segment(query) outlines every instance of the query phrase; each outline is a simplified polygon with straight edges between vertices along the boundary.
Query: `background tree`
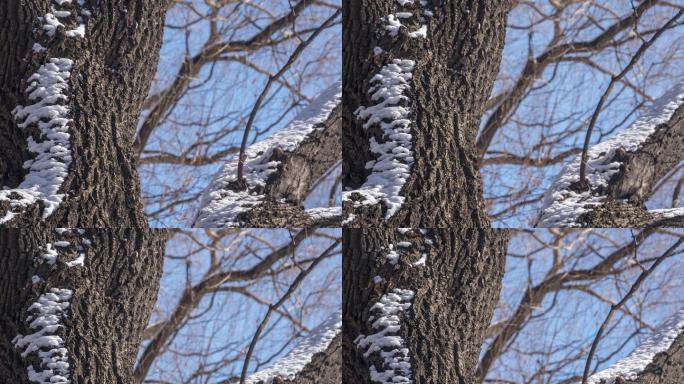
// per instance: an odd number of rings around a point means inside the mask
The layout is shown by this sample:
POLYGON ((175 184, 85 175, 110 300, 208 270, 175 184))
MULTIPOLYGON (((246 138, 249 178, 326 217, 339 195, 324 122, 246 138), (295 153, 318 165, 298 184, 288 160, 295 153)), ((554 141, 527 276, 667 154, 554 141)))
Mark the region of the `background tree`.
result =
POLYGON ((367 44, 345 44, 345 149, 364 155, 345 158, 345 186, 349 224, 358 227, 370 217, 378 217, 395 226, 428 226, 434 220, 444 223, 469 219, 472 209, 459 208, 483 199, 496 226, 614 226, 680 225, 678 168, 680 162, 682 97, 677 45, 682 18, 682 6, 661 0, 619 3, 600 1, 518 1, 498 10, 500 25, 493 22, 497 7, 458 2, 446 8, 429 2, 384 2, 374 11, 357 11, 345 27, 345 41, 357 41, 362 35, 367 44), (478 192, 482 187, 465 185, 478 179, 482 170, 484 197, 478 192), (451 32, 461 28, 455 40, 441 32, 447 22, 451 32), (498 72, 491 96, 492 74, 498 72), (449 48, 440 48, 440 41, 449 41, 449 48), (484 43, 467 45, 481 37, 484 43), (456 204, 459 197, 471 201, 456 204))
MULTIPOLYGON (((677 97, 681 79, 681 4, 664 1, 613 2, 607 1, 520 1, 509 14, 506 44, 493 93, 487 104, 477 143, 488 209, 494 223, 504 226, 643 226, 651 224, 674 224, 680 202, 680 153, 674 154, 669 145, 681 146, 681 131, 677 97), (580 156, 585 145, 589 147, 588 178, 592 196, 602 204, 596 209, 589 204, 576 206, 569 221, 541 217, 553 202, 552 194, 579 180, 580 156), (671 107, 667 108, 658 100, 669 93, 671 107), (568 181, 559 189, 559 179, 568 181), (646 146, 639 138, 648 138, 646 146), (624 135, 631 129, 631 137, 624 135)), ((580 203, 591 203, 584 198, 580 203)))
POLYGON ((244 373, 245 383, 270 382, 278 378, 289 383, 338 383, 341 375, 340 246, 339 230, 237 230, 175 231, 168 242, 169 233, 158 230, 148 233, 132 230, 60 230, 52 232, 19 230, 2 230, 3 267, 12 272, 4 275, 2 334, 0 342, 3 359, 0 376, 3 382, 111 382, 154 383, 239 382, 244 373))
POLYGON ((398 230, 383 239, 370 229, 345 230, 344 241, 350 245, 344 259, 344 347, 345 355, 344 379, 370 383, 401 382, 402 376, 416 383, 433 382, 458 377, 469 383, 580 383, 585 365, 589 359, 589 383, 672 383, 681 380, 682 365, 681 344, 684 337, 684 303, 681 298, 684 261, 681 230, 523 230, 513 235, 506 250, 506 234, 499 232, 500 242, 495 248, 479 249, 479 257, 466 257, 482 244, 473 232, 450 230, 398 230), (610 312, 614 312, 601 335, 598 328, 610 312), (590 360, 589 351, 594 342, 598 346, 590 360), (495 305, 493 320, 488 317, 495 305), (650 272, 636 285, 646 270, 650 272), (505 253, 491 253, 501 248, 505 253))

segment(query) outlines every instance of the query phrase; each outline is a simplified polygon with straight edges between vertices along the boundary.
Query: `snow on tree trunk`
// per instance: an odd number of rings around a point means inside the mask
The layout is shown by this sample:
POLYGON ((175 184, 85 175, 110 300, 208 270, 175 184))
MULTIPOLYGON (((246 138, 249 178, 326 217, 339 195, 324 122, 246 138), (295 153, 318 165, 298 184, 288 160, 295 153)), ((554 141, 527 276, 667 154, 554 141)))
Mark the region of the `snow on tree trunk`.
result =
POLYGON ((343 160, 343 203, 345 224, 351 227, 379 225, 422 227, 452 227, 455 221, 464 219, 481 227, 488 227, 488 219, 480 207, 483 201, 478 162, 475 150, 475 139, 486 100, 490 94, 499 65, 504 41, 506 16, 510 2, 474 1, 383 0, 374 2, 354 1, 343 2, 343 146, 345 153, 343 160))
POLYGON ((200 199, 199 210, 193 225, 197 227, 276 227, 317 225, 321 220, 326 222, 341 217, 336 214, 321 215, 329 212, 304 212, 300 206, 314 182, 341 159, 340 136, 340 119, 341 83, 337 82, 322 92, 297 116, 291 124, 263 140, 249 146, 245 151, 244 181, 237 180, 238 156, 227 162, 217 174, 200 199))
POLYGON ((0 269, 5 271, 0 278, 0 305, 3 315, 0 330, 0 383, 112 383, 131 382, 133 367, 141 338, 156 299, 161 274, 166 233, 162 231, 125 229, 99 230, 60 229, 49 231, 36 228, 16 230, 8 229, 0 230, 0 269))
MULTIPOLYGON (((5 223, 17 215, 28 206, 40 201, 44 207, 42 219, 49 217, 63 200, 64 194, 58 193, 66 177, 72 159, 69 126, 73 124, 69 102, 69 81, 73 64, 73 59, 60 57, 50 57, 50 52, 39 42, 35 42, 32 48, 33 54, 45 56, 44 63, 26 80, 27 86, 24 93, 31 104, 17 106, 12 112, 17 126, 25 131, 31 128, 38 128, 37 140, 29 136, 27 142, 29 151, 34 154, 34 159, 25 162, 24 167, 28 171, 22 183, 17 188, 0 190, 0 200, 8 203, 9 209, 0 220, 0 224, 5 223)), ((67 39, 75 39, 83 37, 84 26, 82 12, 89 14, 88 10, 70 6, 70 1, 63 2, 54 0, 50 11, 37 20, 41 26, 34 30, 34 39, 50 46, 58 30, 63 31, 67 39), (78 25, 75 30, 65 30, 65 24, 76 21, 78 25)))
POLYGON ((4 189, 0 193, 0 226, 27 227, 43 221, 47 227, 68 226, 97 227, 129 226, 143 228, 146 224, 131 145, 142 104, 156 69, 167 2, 158 0, 142 2, 131 0, 118 1, 54 0, 35 2, 6 0, 0 8, 0 46, 9 47, 0 53, 0 83, 4 85, 0 97, 0 124, 5 128, 0 136, 0 167, 4 189))
POLYGON ((503 275, 508 234, 504 231, 488 229, 429 230, 411 229, 345 229, 343 234, 344 350, 343 381, 353 383, 445 383, 472 382, 485 330, 491 319, 499 294, 503 275))

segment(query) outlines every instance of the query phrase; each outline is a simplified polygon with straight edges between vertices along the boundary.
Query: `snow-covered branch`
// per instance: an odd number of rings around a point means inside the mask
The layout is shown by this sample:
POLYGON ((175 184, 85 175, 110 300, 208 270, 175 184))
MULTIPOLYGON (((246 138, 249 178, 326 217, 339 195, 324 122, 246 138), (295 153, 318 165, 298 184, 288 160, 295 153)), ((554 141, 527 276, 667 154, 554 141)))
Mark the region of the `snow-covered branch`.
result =
POLYGON ((651 336, 647 339, 630 354, 610 367, 591 376, 588 381, 589 384, 663 383, 680 383, 684 378, 680 365, 684 362, 684 310, 680 310, 677 314, 667 321, 651 336), (676 360, 679 364, 672 364, 676 360))
POLYGON ((341 341, 342 311, 340 310, 332 314, 309 334, 301 340, 297 346, 287 355, 268 368, 259 371, 246 378, 245 384, 265 384, 277 382, 297 383, 301 384, 308 383, 339 383, 341 375, 341 341))
POLYGON ((198 227, 289 226, 307 226, 330 222, 332 218, 340 216, 335 209, 309 212, 303 210, 300 205, 308 194, 313 183, 341 159, 340 128, 341 82, 337 82, 319 95, 295 119, 291 124, 266 139, 247 147, 243 180, 237 180, 237 155, 222 167, 200 199, 200 208, 193 225, 198 227))
POLYGON ((579 186, 580 155, 566 165, 548 191, 545 197, 542 212, 536 225, 541 227, 614 226, 620 227, 674 224, 683 220, 684 210, 676 209, 646 210, 643 205, 650 195, 655 184, 666 175, 684 156, 681 149, 684 138, 684 81, 657 99, 652 107, 629 127, 612 138, 599 143, 589 148, 587 166, 587 185, 579 186))

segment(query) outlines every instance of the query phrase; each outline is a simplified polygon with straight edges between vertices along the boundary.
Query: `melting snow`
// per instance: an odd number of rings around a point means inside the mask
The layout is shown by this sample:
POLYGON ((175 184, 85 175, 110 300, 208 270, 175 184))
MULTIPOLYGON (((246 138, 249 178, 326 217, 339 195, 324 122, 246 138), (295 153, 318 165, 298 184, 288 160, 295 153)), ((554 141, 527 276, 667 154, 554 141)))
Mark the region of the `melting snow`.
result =
POLYGON ((614 384, 617 378, 620 377, 626 380, 635 380, 639 374, 651 363, 657 354, 667 351, 675 340, 684 330, 684 310, 681 310, 666 322, 651 336, 628 356, 607 369, 591 376, 588 380, 588 384, 614 384))
POLYGON ((299 372, 310 362, 315 354, 325 351, 336 336, 341 332, 342 322, 342 311, 340 310, 334 313, 316 328, 306 337, 288 354, 272 366, 268 368, 255 373, 246 378, 246 384, 271 383, 274 378, 278 377, 284 380, 294 380, 299 372))
POLYGON ((578 193, 569 189, 570 185, 579 181, 579 172, 581 161, 581 155, 579 155, 565 167, 546 193, 541 214, 536 226, 543 227, 557 227, 578 226, 577 219, 583 214, 590 211, 593 207, 602 204, 606 197, 597 191, 602 187, 607 187, 610 178, 618 172, 622 163, 613 158, 616 150, 621 147, 628 152, 635 152, 655 131, 658 125, 668 122, 678 107, 684 103, 684 82, 677 85, 655 101, 653 106, 647 111, 629 127, 612 138, 591 147, 588 151, 587 172, 586 176, 590 186, 590 191, 578 193))
POLYGON ((269 177, 277 171, 280 164, 279 160, 271 160, 273 153, 277 148, 285 152, 293 151, 298 145, 327 120, 334 109, 340 104, 342 87, 339 81, 320 94, 300 113, 290 125, 280 130, 270 137, 248 147, 245 152, 244 176, 248 186, 247 190, 236 192, 228 189, 228 184, 236 180, 238 161, 238 155, 229 161, 214 177, 210 185, 200 198, 200 210, 195 220, 194 226, 201 227, 223 227, 240 226, 238 216, 263 202, 266 197, 259 192, 266 184, 269 177))

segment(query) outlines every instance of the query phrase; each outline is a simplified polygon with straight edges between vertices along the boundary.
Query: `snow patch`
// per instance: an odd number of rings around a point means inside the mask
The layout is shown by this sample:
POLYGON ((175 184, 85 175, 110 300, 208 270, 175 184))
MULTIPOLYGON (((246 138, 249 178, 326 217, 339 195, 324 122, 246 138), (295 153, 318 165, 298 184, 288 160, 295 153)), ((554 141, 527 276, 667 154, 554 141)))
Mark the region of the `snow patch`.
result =
POLYGON ((299 372, 311 361, 314 355, 325 351, 336 336, 341 332, 342 322, 342 311, 338 310, 330 316, 303 339, 299 343, 290 353, 270 367, 255 373, 246 378, 245 384, 270 383, 277 377, 286 380, 294 380, 299 372))
POLYGON ((35 353, 41 361, 37 369, 32 364, 27 368, 29 381, 44 384, 69 384, 69 365, 64 340, 56 333, 63 327, 62 320, 64 314, 68 308, 73 292, 67 289, 52 288, 49 292, 41 295, 28 309, 29 315, 26 320, 34 333, 27 335, 19 335, 12 341, 16 347, 23 349, 21 356, 25 358, 30 354, 35 353))
POLYGON ((340 80, 320 94, 298 115, 291 124, 280 130, 270 137, 248 147, 245 152, 244 176, 247 183, 247 190, 237 192, 229 189, 228 184, 236 181, 238 164, 238 155, 230 161, 217 173, 207 189, 200 198, 200 209, 193 226, 202 227, 227 227, 240 226, 238 216, 250 210, 263 202, 266 197, 261 191, 270 176, 275 173, 280 165, 281 161, 271 159, 275 151, 291 152, 314 131, 321 129, 320 125, 328 119, 332 112, 341 103, 342 85, 340 80))
POLYGON ((612 138, 592 146, 588 149, 587 178, 591 190, 583 192, 576 192, 569 189, 571 185, 579 181, 579 171, 581 163, 581 155, 576 156, 569 164, 565 166, 558 177, 553 183, 545 195, 541 214, 536 225, 540 227, 568 227, 579 226, 577 219, 605 201, 606 197, 600 193, 600 189, 607 187, 611 177, 619 172, 622 163, 614 158, 615 152, 618 148, 622 148, 627 152, 636 152, 656 130, 657 126, 668 122, 678 107, 684 103, 684 82, 681 82, 655 101, 652 107, 639 118, 629 127, 612 138))
POLYGON ((385 257, 390 264, 395 265, 397 264, 399 259, 399 255, 396 251, 391 249, 385 256, 385 257))
POLYGON ((422 253, 420 259, 413 263, 412 262, 412 266, 416 267, 420 267, 425 266, 427 259, 427 253, 422 253))
POLYGON ((365 350, 364 357, 368 358, 371 354, 376 353, 381 357, 384 363, 380 369, 373 364, 370 368, 371 381, 382 384, 413 383, 409 353, 404 340, 400 334, 402 318, 409 309, 415 293, 411 290, 395 289, 389 293, 382 296, 369 310, 374 314, 370 318, 372 328, 378 332, 370 335, 359 335, 355 341, 358 347, 365 350))
POLYGON ((82 266, 84 265, 85 255, 84 253, 79 253, 79 256, 74 260, 66 263, 68 267, 82 266))
POLYGON ((394 14, 391 14, 387 16, 387 18, 385 28, 386 31, 388 31, 389 35, 393 37, 397 36, 402 25, 400 21, 394 14))
POLYGON ((409 33, 409 37, 414 38, 426 38, 427 36, 427 25, 421 25, 421 27, 417 30, 409 33))
POLYGON ((83 38, 85 35, 85 25, 81 23, 75 29, 67 31, 65 33, 68 37, 79 38, 83 38))
POLYGON ((399 210, 405 199, 398 194, 410 175, 410 170, 414 161, 412 149, 412 139, 409 120, 410 108, 404 105, 408 103, 409 99, 406 93, 410 88, 410 83, 415 64, 414 60, 394 59, 391 63, 384 66, 371 80, 370 97, 376 104, 371 106, 358 108, 356 112, 357 117, 365 122, 363 126, 367 129, 373 126, 377 126, 381 129, 383 136, 383 143, 378 143, 375 138, 370 138, 370 150, 377 156, 376 160, 369 161, 365 166, 372 171, 360 189, 343 192, 343 199, 347 200, 354 194, 360 195, 361 200, 352 202, 355 208, 365 205, 373 205, 378 203, 382 200, 387 206, 386 218, 390 218, 399 210))
POLYGON ((55 248, 53 248, 51 243, 47 243, 45 247, 45 251, 41 256, 41 258, 47 262, 48 264, 53 265, 57 262, 58 254, 55 248))
MULTIPOLYGON (((29 171, 22 183, 16 189, 5 189, 0 192, 0 200, 9 201, 13 209, 26 207, 40 200, 44 203, 43 219, 47 218, 62 202, 64 194, 59 194, 58 191, 67 175, 68 168, 72 160, 71 156, 68 127, 72 120, 68 117, 70 110, 68 106, 60 104, 67 101, 68 80, 73 63, 71 59, 53 58, 39 68, 28 80, 29 85, 26 90, 29 100, 36 101, 32 105, 15 107, 13 113, 19 127, 24 129, 35 124, 40 130, 39 142, 32 137, 28 137, 28 150, 35 154, 35 158, 24 163, 24 167, 29 171)), ((5 223, 17 214, 10 209, 4 218, 0 218, 0 223, 5 223)))
POLYGON ((342 213, 342 207, 327 207, 315 208, 307 209, 305 212, 312 220, 316 221, 324 219, 330 219, 338 217, 341 217, 342 213))
POLYGON ((627 380, 635 380, 638 376, 654 359, 657 354, 667 351, 678 336, 684 332, 684 310, 681 310, 666 322, 651 336, 628 356, 618 362, 609 368, 593 375, 588 380, 588 384, 614 384, 618 377, 627 380))
POLYGON ((684 216, 684 208, 682 207, 677 207, 679 208, 656 209, 650 210, 649 212, 653 214, 657 215, 664 219, 670 219, 682 216, 684 216))

